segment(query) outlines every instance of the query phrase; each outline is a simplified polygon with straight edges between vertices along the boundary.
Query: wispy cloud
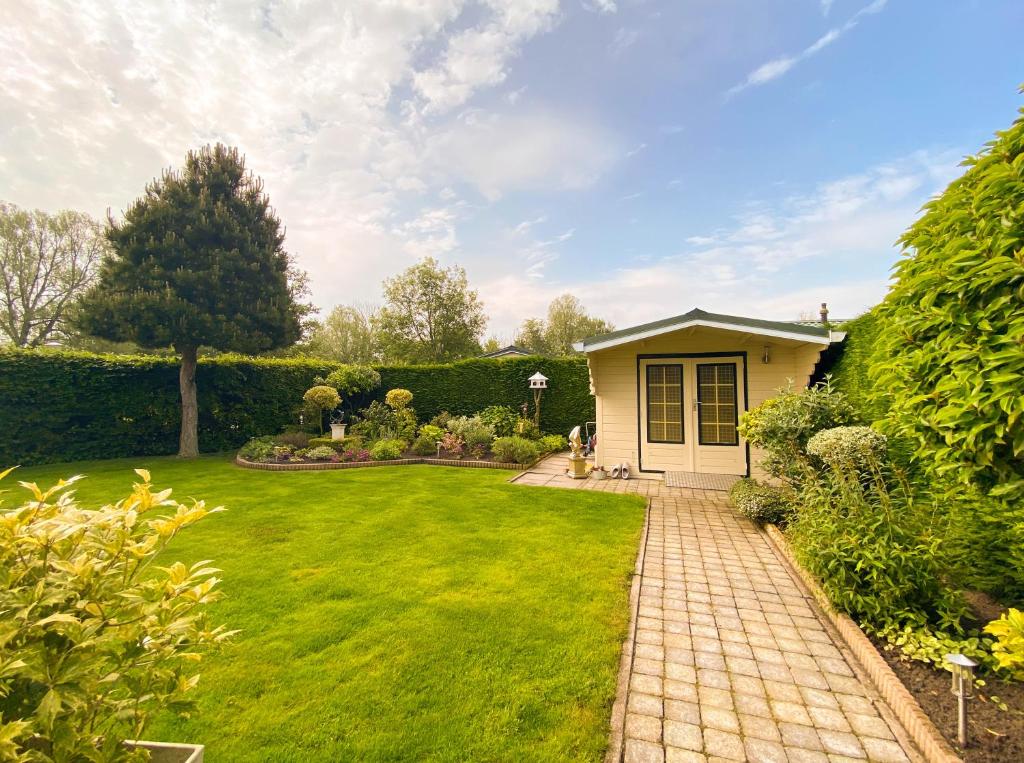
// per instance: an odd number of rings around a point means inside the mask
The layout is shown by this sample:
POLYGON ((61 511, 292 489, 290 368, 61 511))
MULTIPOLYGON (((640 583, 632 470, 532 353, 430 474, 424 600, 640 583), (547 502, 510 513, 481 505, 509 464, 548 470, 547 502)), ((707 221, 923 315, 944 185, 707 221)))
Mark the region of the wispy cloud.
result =
POLYGON ((584 0, 582 3, 583 8, 589 11, 605 14, 617 12, 617 5, 616 0, 584 0))
MULTIPOLYGON (((882 11, 889 0, 874 0, 872 3, 858 11, 843 25, 830 29, 799 53, 770 60, 750 72, 744 80, 726 91, 726 98, 731 97, 749 88, 766 84, 783 76, 798 64, 814 56, 855 28, 865 16, 876 14, 882 11)), ((828 8, 824 7, 826 14, 828 8)))
POLYGON ((639 30, 624 27, 618 29, 608 49, 610 54, 614 58, 618 58, 637 42, 640 36, 639 30))

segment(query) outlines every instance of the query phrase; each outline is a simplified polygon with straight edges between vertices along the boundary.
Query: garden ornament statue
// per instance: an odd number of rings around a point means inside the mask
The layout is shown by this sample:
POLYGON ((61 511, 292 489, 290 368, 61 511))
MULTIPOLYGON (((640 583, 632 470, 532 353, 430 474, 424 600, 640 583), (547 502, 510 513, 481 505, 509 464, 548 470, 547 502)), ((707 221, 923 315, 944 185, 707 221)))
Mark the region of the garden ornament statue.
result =
POLYGON ((569 467, 567 471, 568 476, 574 479, 586 478, 587 474, 586 468, 587 464, 585 457, 583 455, 583 445, 579 426, 575 426, 569 435, 569 442, 571 453, 569 460, 569 467))

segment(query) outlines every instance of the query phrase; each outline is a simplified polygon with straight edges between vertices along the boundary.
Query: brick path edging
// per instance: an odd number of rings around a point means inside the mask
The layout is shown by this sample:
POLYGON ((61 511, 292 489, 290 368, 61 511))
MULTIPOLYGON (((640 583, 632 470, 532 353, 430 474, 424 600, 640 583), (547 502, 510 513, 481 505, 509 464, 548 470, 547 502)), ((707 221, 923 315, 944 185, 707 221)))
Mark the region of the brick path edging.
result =
POLYGON ((859 626, 847 615, 836 611, 812 575, 798 563, 787 540, 778 528, 773 525, 766 525, 764 532, 778 553, 787 561, 810 591, 843 640, 870 678, 881 696, 929 763, 963 763, 961 759, 944 738, 913 696, 887 663, 859 626))
POLYGON ((622 758, 629 683, 632 673, 643 573, 651 511, 651 502, 648 498, 645 509, 645 521, 640 535, 638 552, 631 584, 629 601, 630 615, 626 639, 623 644, 617 681, 616 694, 611 713, 609 742, 605 757, 605 763, 618 763, 622 758))
POLYGON ((391 460, 356 462, 326 462, 280 463, 251 462, 236 455, 235 464, 243 468, 268 471, 311 471, 365 468, 387 466, 422 464, 460 467, 469 468, 500 469, 522 471, 528 468, 533 464, 522 465, 515 463, 429 458, 408 458, 391 460))

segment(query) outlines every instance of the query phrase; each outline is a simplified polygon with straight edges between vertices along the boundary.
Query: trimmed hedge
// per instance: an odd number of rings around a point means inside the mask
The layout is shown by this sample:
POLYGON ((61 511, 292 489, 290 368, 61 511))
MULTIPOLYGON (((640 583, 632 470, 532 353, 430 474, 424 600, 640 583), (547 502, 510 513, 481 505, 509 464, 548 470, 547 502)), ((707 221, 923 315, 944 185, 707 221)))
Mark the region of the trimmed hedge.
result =
POLYGON ((573 427, 595 419, 595 402, 589 387, 589 375, 585 358, 550 358, 532 356, 500 359, 470 359, 442 365, 397 366, 378 367, 383 382, 373 397, 381 400, 388 389, 404 388, 414 392, 413 405, 420 421, 427 421, 444 409, 454 415, 472 415, 491 405, 506 405, 518 409, 525 402, 529 403, 531 416, 533 411, 533 397, 527 381, 537 370, 548 378, 548 389, 544 391, 541 402, 541 428, 545 432, 567 435, 573 427))
MULTIPOLYGON (((33 464, 76 460, 171 454, 177 452, 180 421, 178 359, 152 356, 99 355, 85 352, 0 350, 0 465, 33 464)), ((531 397, 526 379, 538 369, 552 380, 542 402, 542 423, 545 431, 566 432, 573 426, 595 417, 585 359, 472 359, 449 365, 381 368, 382 386, 356 404, 362 406, 397 386, 412 390, 419 420, 425 421, 444 408, 455 414, 472 414, 491 404, 517 406, 531 397)), ((200 360, 197 373, 200 447, 204 453, 236 449, 252 437, 279 432, 285 425, 296 423, 296 411, 315 376, 325 376, 338 365, 318 358, 272 359, 229 355, 200 360)))
POLYGON ((888 411, 888 403, 880 393, 875 382, 869 376, 870 367, 879 353, 878 345, 882 328, 876 312, 872 310, 844 324, 839 329, 848 333, 838 358, 830 370, 833 386, 843 392, 863 420, 868 423, 884 419, 888 411))

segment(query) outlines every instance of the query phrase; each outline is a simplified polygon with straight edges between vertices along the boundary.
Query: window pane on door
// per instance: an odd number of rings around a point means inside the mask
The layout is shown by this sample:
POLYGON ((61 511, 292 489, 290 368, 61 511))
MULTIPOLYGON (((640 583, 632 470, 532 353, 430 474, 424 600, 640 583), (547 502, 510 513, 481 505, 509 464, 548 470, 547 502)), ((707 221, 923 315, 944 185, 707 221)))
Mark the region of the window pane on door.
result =
POLYGON ((698 391, 698 421, 699 445, 738 445, 737 420, 738 412, 736 383, 736 363, 721 363, 719 364, 697 364, 698 391))
POLYGON ((683 388, 682 365, 647 365, 647 407, 648 441, 663 443, 684 443, 682 410, 683 388))

